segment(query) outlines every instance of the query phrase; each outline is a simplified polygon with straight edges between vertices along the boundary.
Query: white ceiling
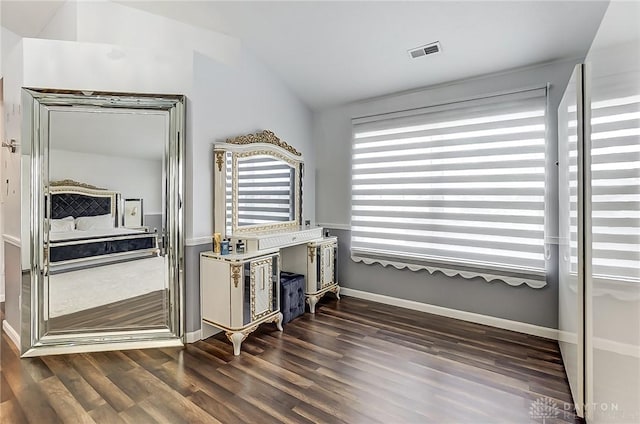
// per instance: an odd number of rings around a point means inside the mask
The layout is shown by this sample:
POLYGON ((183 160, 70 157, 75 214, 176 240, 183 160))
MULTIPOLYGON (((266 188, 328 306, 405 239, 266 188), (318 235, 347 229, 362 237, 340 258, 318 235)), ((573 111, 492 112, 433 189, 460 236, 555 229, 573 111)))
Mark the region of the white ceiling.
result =
POLYGON ((0 7, 1 22, 3 26, 11 31, 24 37, 36 37, 48 23, 58 10, 65 2, 65 0, 56 0, 36 1, 32 0, 12 1, 1 0, 0 7))
POLYGON ((322 1, 247 2, 191 1, 169 0, 165 1, 119 1, 123 4, 237 37, 278 75, 304 102, 314 109, 377 96, 565 58, 581 57, 586 54, 608 2, 587 1, 322 1), (411 60, 406 50, 434 41, 440 41, 443 53, 411 60))
POLYGON ((123 157, 157 161, 161 161, 163 157, 169 119, 167 112, 147 113, 133 113, 116 109, 101 109, 97 111, 82 111, 69 108, 53 111, 50 118, 50 144, 53 149, 117 157, 123 157))
POLYGON ((313 108, 342 103, 559 59, 585 55, 606 7, 607 2, 581 1, 349 1, 340 2, 320 1, 275 2, 269 1, 247 2, 163 1, 147 2, 127 1, 121 3, 237 37, 283 79, 300 98, 313 108), (408 57, 407 49, 440 40, 443 53, 413 60, 408 57))

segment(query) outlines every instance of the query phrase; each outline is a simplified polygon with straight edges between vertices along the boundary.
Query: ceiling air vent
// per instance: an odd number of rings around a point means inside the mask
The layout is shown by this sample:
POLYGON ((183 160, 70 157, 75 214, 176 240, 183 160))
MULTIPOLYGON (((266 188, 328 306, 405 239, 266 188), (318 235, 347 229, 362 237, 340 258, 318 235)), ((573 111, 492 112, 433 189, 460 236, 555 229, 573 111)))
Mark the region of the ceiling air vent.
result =
POLYGON ((408 51, 411 57, 415 59, 416 58, 432 54, 438 53, 441 51, 440 42, 435 42, 430 44, 422 46, 412 49, 408 51))

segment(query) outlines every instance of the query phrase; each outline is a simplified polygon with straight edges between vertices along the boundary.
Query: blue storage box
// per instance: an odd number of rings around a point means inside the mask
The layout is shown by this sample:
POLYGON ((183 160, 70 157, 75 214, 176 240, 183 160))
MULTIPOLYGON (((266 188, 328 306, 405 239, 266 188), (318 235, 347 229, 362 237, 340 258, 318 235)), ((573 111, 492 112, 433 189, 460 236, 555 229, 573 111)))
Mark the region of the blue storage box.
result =
POLYGON ((283 323, 287 323, 297 317, 304 314, 305 310, 305 295, 304 291, 305 285, 305 279, 303 275, 281 271, 280 274, 280 308, 283 315, 283 323))

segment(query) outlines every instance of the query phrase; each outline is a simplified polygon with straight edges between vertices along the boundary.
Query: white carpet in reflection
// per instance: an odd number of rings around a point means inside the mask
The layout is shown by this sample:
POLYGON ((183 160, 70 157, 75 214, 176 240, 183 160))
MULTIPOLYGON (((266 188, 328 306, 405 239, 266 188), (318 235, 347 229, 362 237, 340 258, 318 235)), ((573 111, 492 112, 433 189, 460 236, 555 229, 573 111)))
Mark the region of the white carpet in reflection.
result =
POLYGON ((163 257, 149 258, 52 275, 49 278, 49 309, 50 317, 55 317, 111 303, 163 289, 165 288, 165 269, 163 257))

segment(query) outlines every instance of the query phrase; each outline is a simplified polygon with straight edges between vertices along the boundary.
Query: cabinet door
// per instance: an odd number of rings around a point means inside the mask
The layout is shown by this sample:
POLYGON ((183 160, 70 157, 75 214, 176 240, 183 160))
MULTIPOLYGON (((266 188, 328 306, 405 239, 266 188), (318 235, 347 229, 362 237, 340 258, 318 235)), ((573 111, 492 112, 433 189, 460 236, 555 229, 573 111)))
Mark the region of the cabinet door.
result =
POLYGON ((274 294, 273 271, 273 257, 252 261, 250 265, 250 296, 251 322, 259 319, 273 311, 274 304, 273 300, 274 294))
POLYGON ((318 256, 317 260, 318 272, 318 289, 322 289, 331 285, 335 284, 337 280, 336 275, 336 265, 337 243, 329 243, 318 246, 318 256))

